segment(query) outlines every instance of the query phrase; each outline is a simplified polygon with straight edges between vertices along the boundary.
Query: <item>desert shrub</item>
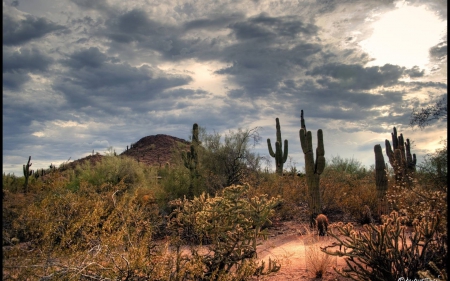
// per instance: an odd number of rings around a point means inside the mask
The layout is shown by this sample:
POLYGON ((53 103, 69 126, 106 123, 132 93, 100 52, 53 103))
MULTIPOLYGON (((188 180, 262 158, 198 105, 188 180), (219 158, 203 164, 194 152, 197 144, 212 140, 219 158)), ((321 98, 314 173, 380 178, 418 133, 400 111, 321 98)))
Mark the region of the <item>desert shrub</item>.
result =
MULTIPOLYGON (((245 280, 245 278, 257 273, 262 274, 262 269, 255 264, 257 239, 261 237, 267 237, 265 231, 261 229, 273 214, 273 208, 280 200, 276 198, 268 199, 267 196, 263 196, 248 198, 247 193, 249 188, 247 184, 242 186, 231 186, 226 188, 214 197, 204 194, 191 200, 177 200, 172 203, 176 208, 170 216, 169 226, 174 236, 192 242, 200 243, 205 240, 209 242, 207 254, 200 254, 196 247, 191 247, 191 254, 194 260, 202 264, 194 280, 245 280)), ((279 266, 275 263, 270 265, 267 273, 278 270, 279 266)))
POLYGON ((13 174, 8 173, 8 174, 3 173, 2 182, 2 189, 3 191, 18 192, 23 191, 24 179, 24 177, 18 177, 13 174))
POLYGON ((345 257, 347 268, 337 271, 340 275, 356 280, 397 280, 402 277, 411 279, 420 278, 419 271, 425 271, 431 262, 444 271, 447 264, 447 249, 446 232, 440 225, 441 216, 437 213, 430 214, 420 220, 416 219, 410 232, 404 224, 406 219, 394 211, 388 216, 384 216, 382 225, 367 224, 363 226, 364 231, 356 231, 352 224, 339 223, 331 227, 329 233, 338 241, 322 249, 326 254, 345 257), (333 251, 328 248, 337 249, 333 251))
POLYGON ((9 276, 17 276, 17 280, 37 279, 54 280, 71 280, 77 276, 89 279, 107 280, 111 278, 115 280, 138 277, 147 280, 164 280, 163 278, 155 279, 150 278, 165 276, 172 270, 170 264, 171 254, 155 244, 154 237, 162 220, 151 189, 143 187, 131 188, 131 190, 123 180, 116 184, 103 183, 100 187, 95 187, 83 180, 76 192, 66 189, 64 184, 51 186, 37 194, 7 194, 7 203, 11 206, 14 201, 18 206, 9 209, 15 212, 14 217, 10 218, 11 225, 8 231, 9 237, 19 237, 22 245, 28 245, 24 248, 15 246, 3 253, 4 265, 9 276))
MULTIPOLYGON (((160 188, 156 194, 158 201, 164 209, 170 210, 168 202, 188 195, 189 191, 190 184, 191 178, 188 170, 184 167, 177 166, 179 167, 173 167, 169 169, 164 168, 159 170, 159 174, 161 177, 159 184, 160 188)), ((201 179, 193 184, 193 194, 198 196, 200 194, 204 191, 202 187, 201 179)))
POLYGON ((279 197, 283 200, 275 207, 275 217, 282 220, 286 220, 298 218, 301 215, 302 207, 304 210, 307 205, 307 189, 306 182, 304 177, 300 177, 295 174, 289 174, 281 176, 275 173, 268 173, 259 171, 247 176, 245 180, 251 187, 248 192, 252 196, 257 196, 265 194, 270 197, 279 197))
POLYGON ((374 174, 370 172, 366 172, 363 174, 356 174, 346 173, 333 169, 327 170, 321 178, 321 188, 323 209, 323 213, 327 214, 338 213, 342 212, 350 215, 356 221, 363 223, 365 219, 364 215, 365 213, 364 206, 368 206, 372 212, 376 210, 377 204, 376 189, 374 181, 374 174))
POLYGON ((323 276, 335 262, 335 258, 321 251, 320 246, 314 244, 307 247, 305 251, 306 266, 307 270, 311 273, 310 277, 315 278, 322 278, 323 276))
POLYGON ((436 149, 434 153, 430 153, 426 155, 423 162, 417 165, 418 166, 418 170, 415 174, 418 184, 427 186, 433 189, 437 189, 448 186, 448 179, 447 146, 447 141, 446 139, 441 142, 443 144, 442 148, 436 149))
POLYGON ((73 172, 71 171, 67 171, 68 175, 75 174, 71 177, 71 181, 66 187, 74 191, 76 191, 79 187, 81 182, 84 181, 88 183, 94 188, 102 186, 102 184, 116 184, 123 180, 127 187, 148 186, 156 185, 157 180, 157 172, 156 168, 146 166, 130 157, 124 156, 104 156, 101 161, 93 165, 88 161, 76 167, 73 172))

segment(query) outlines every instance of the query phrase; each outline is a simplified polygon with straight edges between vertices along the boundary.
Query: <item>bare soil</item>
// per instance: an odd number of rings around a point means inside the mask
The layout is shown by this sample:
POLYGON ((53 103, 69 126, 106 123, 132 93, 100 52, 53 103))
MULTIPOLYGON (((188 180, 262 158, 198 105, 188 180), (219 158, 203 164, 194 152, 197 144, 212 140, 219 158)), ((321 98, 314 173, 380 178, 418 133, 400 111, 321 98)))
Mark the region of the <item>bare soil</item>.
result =
POLYGON ((278 260, 281 265, 281 269, 277 272, 266 276, 259 277, 254 279, 256 281, 307 280, 321 280, 325 281, 338 280, 351 280, 341 276, 334 271, 333 267, 342 268, 346 266, 344 258, 340 257, 333 257, 322 278, 315 278, 315 274, 307 265, 307 260, 306 256, 309 251, 325 246, 332 244, 334 239, 328 236, 320 237, 315 233, 311 233, 306 224, 293 221, 282 222, 279 226, 269 229, 270 234, 268 240, 263 240, 257 248, 258 260, 264 260, 267 266, 269 259, 278 260))

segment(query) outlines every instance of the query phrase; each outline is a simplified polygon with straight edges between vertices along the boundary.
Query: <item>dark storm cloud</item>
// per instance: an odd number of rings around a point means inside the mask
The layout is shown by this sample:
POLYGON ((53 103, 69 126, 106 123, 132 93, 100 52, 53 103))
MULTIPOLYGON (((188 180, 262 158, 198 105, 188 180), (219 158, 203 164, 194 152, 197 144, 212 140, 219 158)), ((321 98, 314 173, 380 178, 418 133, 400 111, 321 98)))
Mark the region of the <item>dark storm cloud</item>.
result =
POLYGON ((20 70, 37 71, 42 71, 46 70, 53 61, 53 59, 42 52, 39 49, 35 48, 30 49, 26 48, 21 48, 20 51, 12 51, 11 49, 7 49, 3 51, 3 72, 15 72, 20 70))
POLYGON ((310 39, 316 36, 318 32, 318 26, 304 22, 297 17, 289 16, 272 17, 263 13, 253 17, 238 21, 228 25, 236 41, 224 48, 216 58, 230 65, 215 72, 217 74, 227 75, 228 79, 237 84, 242 89, 238 91, 234 90, 228 93, 234 98, 243 97, 260 97, 279 90, 280 84, 286 78, 310 66, 317 56, 324 57, 323 46, 316 43, 312 43, 310 39))
POLYGON ((430 49, 429 51, 431 58, 436 59, 440 59, 446 56, 447 56, 447 42, 443 42, 431 48, 430 49))
MULTIPOLYGON (((310 65, 315 54, 321 53, 322 45, 300 42, 294 47, 290 49, 266 46, 262 44, 255 45, 249 42, 235 44, 225 49, 223 60, 232 64, 229 67, 216 71, 217 74, 225 74, 229 75, 231 80, 243 88, 242 96, 247 95, 256 97, 265 95, 271 92, 278 90, 281 81, 295 72, 302 68, 310 65)), ((236 96, 239 92, 232 93, 236 96)))
POLYGON ((150 19, 147 13, 141 10, 134 9, 116 17, 112 17, 106 20, 106 29, 100 32, 105 36, 114 42, 122 44, 138 43, 138 47, 151 49, 160 53, 167 58, 171 59, 176 56, 182 55, 189 49, 190 45, 195 44, 196 40, 183 40, 179 38, 180 36, 181 28, 161 23, 154 20, 150 19))
POLYGON ((90 47, 89 49, 82 49, 81 51, 77 51, 70 55, 68 60, 61 60, 62 64, 77 70, 84 67, 97 68, 103 65, 108 59, 106 55, 101 52, 98 48, 94 47, 90 47))
MULTIPOLYGON (((121 107, 127 107, 142 110, 148 110, 149 103, 156 107, 156 100, 164 98, 173 105, 173 100, 167 99, 173 96, 180 96, 180 93, 173 92, 166 93, 165 91, 175 87, 186 85, 192 81, 191 77, 184 75, 176 75, 168 74, 158 69, 145 65, 138 67, 131 66, 127 63, 121 63, 117 58, 108 56, 103 53, 97 48, 93 47, 77 51, 67 56, 67 59, 61 60, 62 65, 68 67, 67 71, 62 73, 53 84, 53 89, 64 94, 67 100, 69 105, 76 109, 86 111, 91 111, 96 108, 112 114, 116 114, 122 110, 121 107)), ((195 97, 195 92, 184 92, 185 95, 191 94, 195 97)), ((169 110, 174 108, 166 107, 165 109, 169 110)))
POLYGON ((224 15, 219 15, 215 17, 211 18, 196 19, 196 20, 189 21, 183 25, 184 30, 187 31, 198 29, 204 30, 215 29, 219 29, 227 27, 230 23, 240 20, 244 19, 244 15, 240 13, 234 13, 236 14, 224 15))
POLYGON ((396 65, 386 64, 383 66, 364 67, 360 65, 335 64, 327 64, 316 67, 312 70, 307 72, 308 75, 317 76, 322 76, 322 78, 318 80, 318 83, 328 88, 354 89, 355 90, 366 90, 375 88, 381 86, 390 86, 395 85, 404 74, 405 70, 404 68, 396 65), (332 79, 337 79, 337 82, 332 79))
POLYGON ((229 25, 238 40, 254 39, 269 40, 273 40, 276 38, 280 39, 280 36, 293 38, 299 34, 305 34, 309 36, 317 34, 318 28, 312 24, 306 24, 296 18, 291 16, 279 17, 270 17, 265 14, 261 14, 256 17, 251 18, 246 21, 242 21, 229 25))
POLYGON ((4 71, 3 76, 3 85, 4 89, 8 89, 13 91, 17 91, 20 90, 23 85, 31 79, 31 78, 28 74, 20 73, 5 73, 4 71))
POLYGON ((34 49, 21 48, 20 51, 13 51, 7 48, 4 48, 3 55, 3 87, 10 90, 16 91, 20 90, 23 85, 31 79, 29 75, 30 72, 34 73, 46 71, 53 61, 54 60, 37 49, 33 48, 34 49))
POLYGON ((80 8, 84 10, 102 10, 109 9, 110 7, 107 2, 106 0, 98 0, 94 1, 88 0, 69 0, 74 3, 80 8))
POLYGON ((9 15, 4 13, 3 16, 3 45, 20 45, 28 42, 34 39, 41 38, 50 33, 58 31, 65 32, 69 32, 63 25, 56 24, 45 18, 41 17, 35 17, 31 15, 25 15, 25 19, 20 20, 16 21, 14 18, 9 15))

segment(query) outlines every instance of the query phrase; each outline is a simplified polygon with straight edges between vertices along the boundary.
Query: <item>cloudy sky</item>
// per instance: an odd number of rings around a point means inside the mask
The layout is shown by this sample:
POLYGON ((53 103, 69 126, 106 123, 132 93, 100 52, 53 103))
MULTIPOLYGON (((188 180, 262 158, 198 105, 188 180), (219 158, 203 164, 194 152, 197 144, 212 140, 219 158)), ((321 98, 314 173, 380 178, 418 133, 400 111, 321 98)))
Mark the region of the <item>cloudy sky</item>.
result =
POLYGON ((275 140, 275 117, 280 118, 282 138, 289 141, 290 161, 300 169, 305 165, 299 139, 300 110, 304 110, 307 129, 313 131, 313 142, 317 140, 316 130, 323 128, 326 158, 337 156, 357 159, 367 167, 374 164, 373 146, 389 138, 394 126, 406 137, 414 141, 413 150, 419 158, 441 146, 440 141, 447 136, 447 121, 435 122, 424 130, 410 128, 411 112, 447 96, 447 0, 382 1, 378 0, 255 0, 251 1, 225 0, 141 0, 127 1, 105 0, 3 0, 3 171, 22 175, 22 166, 31 154, 34 169, 84 157, 94 150, 103 153, 111 146, 120 153, 129 145, 147 135, 166 134, 187 139, 195 122, 210 132, 226 133, 230 130, 258 127, 262 141, 254 150, 262 156, 268 156, 266 139, 275 140))

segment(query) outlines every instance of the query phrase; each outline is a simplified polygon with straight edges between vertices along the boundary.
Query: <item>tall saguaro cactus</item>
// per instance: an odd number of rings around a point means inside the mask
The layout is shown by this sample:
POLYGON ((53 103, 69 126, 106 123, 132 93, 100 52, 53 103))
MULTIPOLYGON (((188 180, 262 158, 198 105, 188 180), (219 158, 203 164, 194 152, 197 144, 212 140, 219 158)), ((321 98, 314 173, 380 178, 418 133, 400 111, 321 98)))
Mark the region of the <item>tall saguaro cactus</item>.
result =
POLYGON ((405 143, 404 140, 403 135, 398 136, 396 128, 394 126, 392 134, 391 132, 393 149, 392 148, 389 140, 385 139, 386 152, 390 163, 394 170, 395 176, 395 181, 396 185, 401 185, 406 184, 406 186, 410 186, 412 177, 416 167, 417 160, 415 154, 411 154, 410 147, 410 141, 408 138, 405 143))
POLYGON ((198 147, 200 143, 199 141, 198 134, 198 124, 194 122, 192 132, 192 139, 189 152, 182 152, 182 156, 184 163, 185 167, 189 169, 191 177, 191 181, 188 193, 188 197, 192 198, 194 194, 193 193, 193 188, 194 180, 197 178, 198 174, 197 170, 198 166, 198 147))
POLYGON ((322 210, 320 192, 319 190, 320 176, 323 171, 325 167, 325 154, 323 138, 323 133, 320 128, 317 132, 318 142, 316 150, 316 158, 314 161, 314 155, 312 145, 312 135, 311 131, 307 131, 303 114, 303 110, 301 110, 301 128, 299 132, 302 150, 304 154, 305 160, 305 166, 306 178, 310 199, 310 214, 311 224, 314 224, 314 220, 317 215, 321 213, 322 210))
POLYGON ((381 145, 378 144, 374 146, 375 160, 375 177, 377 194, 378 202, 378 216, 384 215, 388 214, 387 201, 385 197, 388 187, 388 181, 386 169, 386 164, 384 160, 381 145))
POLYGON ((26 165, 24 163, 23 167, 23 171, 25 179, 24 188, 24 192, 27 193, 28 191, 28 182, 29 176, 33 175, 32 174, 32 170, 30 170, 30 166, 33 164, 29 162, 31 161, 31 156, 30 155, 28 161, 26 165))
POLYGON ((279 118, 276 118, 276 137, 277 139, 275 143, 275 154, 272 148, 271 142, 269 138, 267 140, 268 147, 270 156, 275 158, 276 166, 276 172, 280 175, 282 175, 283 171, 283 164, 286 162, 288 154, 288 142, 285 138, 284 145, 284 152, 282 152, 282 144, 281 131, 280 127, 279 118))

